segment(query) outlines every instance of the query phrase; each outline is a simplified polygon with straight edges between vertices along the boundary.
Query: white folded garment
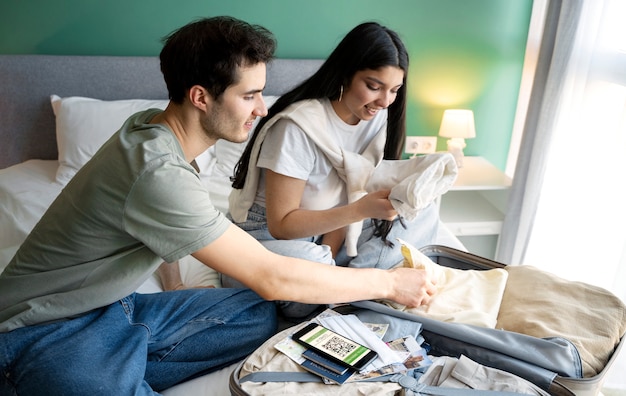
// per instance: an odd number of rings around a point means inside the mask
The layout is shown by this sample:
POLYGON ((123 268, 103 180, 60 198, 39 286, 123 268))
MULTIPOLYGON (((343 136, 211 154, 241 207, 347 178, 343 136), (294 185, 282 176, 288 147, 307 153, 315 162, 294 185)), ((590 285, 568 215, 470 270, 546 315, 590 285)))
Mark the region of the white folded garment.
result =
MULTIPOLYGON (((413 220, 419 213, 423 209, 433 202, 440 196, 449 190, 457 178, 458 170, 454 157, 449 153, 437 153, 416 157, 406 160, 383 160, 375 167, 369 162, 365 160, 360 160, 357 154, 344 152, 344 166, 349 192, 349 202, 353 202, 368 193, 384 189, 390 189, 389 201, 401 217, 409 221, 413 220)), ((362 222, 350 224, 345 242, 346 249, 349 256, 356 256, 358 239, 362 228, 362 222)))
POLYGON ((391 189, 389 199, 400 216, 410 221, 414 219, 419 212, 440 196, 449 190, 457 178, 458 170, 454 157, 449 153, 437 153, 412 158, 408 160, 383 160, 375 169, 367 183, 366 188, 368 192, 383 189, 391 189))

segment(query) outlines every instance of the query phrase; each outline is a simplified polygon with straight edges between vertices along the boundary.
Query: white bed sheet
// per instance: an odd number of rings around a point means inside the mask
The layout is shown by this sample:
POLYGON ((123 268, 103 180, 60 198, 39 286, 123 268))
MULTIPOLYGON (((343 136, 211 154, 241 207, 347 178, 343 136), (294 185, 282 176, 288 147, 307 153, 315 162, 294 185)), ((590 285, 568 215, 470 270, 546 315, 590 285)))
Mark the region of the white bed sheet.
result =
POLYGON ((47 208, 62 189, 62 185, 55 181, 56 170, 58 166, 58 161, 30 160, 21 164, 0 170, 0 270, 4 269, 21 243, 25 238, 47 208))
MULTIPOLYGON (((20 245, 64 186, 54 179, 59 163, 55 160, 29 160, 0 171, 0 272, 4 269, 20 245)), ((235 156, 228 163, 216 162, 215 150, 220 150, 221 157, 235 153, 244 146, 225 142, 211 148, 197 159, 202 180, 209 190, 212 201, 217 208, 226 213, 228 205, 228 196, 231 188, 229 178, 235 156)), ((230 395, 228 384, 229 375, 235 369, 236 363, 230 366, 209 374, 178 385, 161 393, 166 396, 211 395, 230 395)), ((201 285, 210 285, 219 286, 218 274, 189 255, 180 261, 181 275, 185 284, 192 286, 201 285)), ((459 240, 441 223, 437 243, 463 250, 465 249, 459 240)), ((158 277, 154 274, 137 291, 143 293, 150 293, 162 291, 158 277)))

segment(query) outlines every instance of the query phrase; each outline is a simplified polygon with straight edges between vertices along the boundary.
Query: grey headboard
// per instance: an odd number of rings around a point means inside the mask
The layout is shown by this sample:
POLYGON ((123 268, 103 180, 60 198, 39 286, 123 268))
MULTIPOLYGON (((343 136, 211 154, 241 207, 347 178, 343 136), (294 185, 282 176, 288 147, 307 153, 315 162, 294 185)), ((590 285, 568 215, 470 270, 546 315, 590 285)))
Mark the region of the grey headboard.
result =
MULTIPOLYGON (((57 159, 54 116, 50 104, 49 95, 90 97, 105 100, 128 99, 167 99, 167 93, 160 70, 157 57, 66 56, 36 55, 0 55, 0 169, 31 159, 57 159)), ((318 69, 323 60, 315 59, 276 59, 268 65, 265 95, 279 95, 309 76, 318 69)))

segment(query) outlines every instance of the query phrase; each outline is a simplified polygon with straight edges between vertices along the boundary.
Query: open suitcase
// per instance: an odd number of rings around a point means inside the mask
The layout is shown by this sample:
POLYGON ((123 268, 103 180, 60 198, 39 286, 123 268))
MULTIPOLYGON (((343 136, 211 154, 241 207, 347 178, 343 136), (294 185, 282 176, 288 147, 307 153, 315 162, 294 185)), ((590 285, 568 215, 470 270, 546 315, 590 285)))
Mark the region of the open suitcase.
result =
MULTIPOLYGON (((608 351, 605 365, 589 376, 583 376, 581 365, 577 360, 580 356, 576 347, 568 340, 558 337, 535 337, 514 332, 455 323, 447 323, 399 311, 377 302, 367 301, 354 303, 347 307, 339 307, 343 313, 367 310, 423 323, 422 334, 433 349, 430 353, 457 357, 462 354, 483 365, 510 372, 531 382, 552 395, 568 395, 585 396, 598 394, 608 371, 624 344, 624 330, 626 326, 626 314, 623 303, 606 291, 579 283, 558 280, 574 293, 591 288, 589 293, 600 294, 616 306, 614 310, 620 318, 615 330, 618 334, 608 351), (573 355, 566 352, 573 349, 573 355)), ((266 343, 239 365, 230 377, 230 390, 233 395, 276 394, 276 384, 267 385, 273 381, 285 381, 281 378, 293 378, 295 385, 277 392, 307 394, 307 381, 311 381, 310 374, 304 372, 296 363, 289 371, 300 372, 301 378, 278 376, 276 380, 264 381, 269 377, 260 375, 260 379, 251 380, 255 371, 262 372, 276 370, 269 361, 269 356, 255 361, 255 354, 268 353, 279 338, 284 337, 291 330, 287 329, 266 343), (262 386, 272 386, 272 391, 265 392, 262 386)), ((497 268, 508 268, 504 264, 465 252, 439 245, 433 245, 420 249, 430 260, 442 266, 465 270, 487 270, 497 268)), ((331 394, 403 394, 402 387, 392 383, 361 383, 350 388, 345 385, 326 385, 334 388, 331 394)), ((573 321, 572 326, 584 327, 586 323, 577 323, 573 321)), ((538 290, 528 290, 530 294, 538 290)), ((537 272, 542 278, 544 273, 537 272)))

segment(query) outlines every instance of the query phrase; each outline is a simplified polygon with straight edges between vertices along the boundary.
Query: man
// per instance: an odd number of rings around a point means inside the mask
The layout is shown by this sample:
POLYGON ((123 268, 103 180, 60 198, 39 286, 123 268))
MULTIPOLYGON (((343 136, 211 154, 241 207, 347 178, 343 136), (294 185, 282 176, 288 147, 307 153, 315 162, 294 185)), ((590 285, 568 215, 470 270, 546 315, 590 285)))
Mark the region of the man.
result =
POLYGON ((275 299, 320 304, 379 298, 390 299, 411 307, 426 302, 435 289, 423 271, 408 269, 390 270, 340 268, 272 254, 246 233, 229 222, 214 206, 190 162, 219 139, 244 142, 255 118, 268 113, 262 98, 267 62, 271 60, 275 47, 274 37, 266 30, 226 16, 195 21, 170 34, 159 57, 171 101, 165 111, 153 109, 133 115, 75 176, 43 216, 0 277, 0 394, 72 394, 149 394, 229 364, 247 355, 276 331, 275 299), (144 295, 133 293, 163 262, 173 262, 189 254, 214 269, 242 282, 251 289, 192 289, 144 295))

